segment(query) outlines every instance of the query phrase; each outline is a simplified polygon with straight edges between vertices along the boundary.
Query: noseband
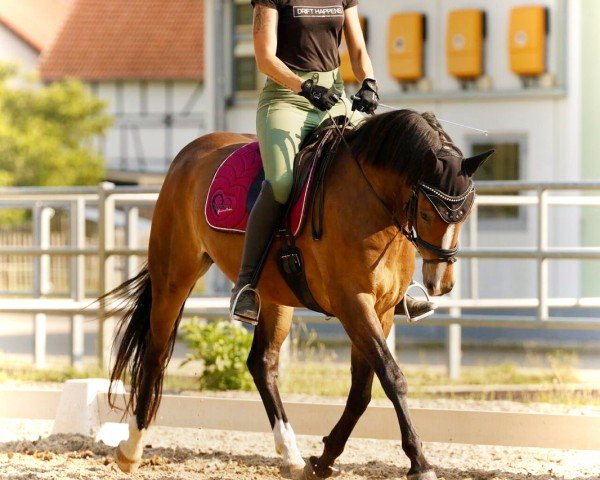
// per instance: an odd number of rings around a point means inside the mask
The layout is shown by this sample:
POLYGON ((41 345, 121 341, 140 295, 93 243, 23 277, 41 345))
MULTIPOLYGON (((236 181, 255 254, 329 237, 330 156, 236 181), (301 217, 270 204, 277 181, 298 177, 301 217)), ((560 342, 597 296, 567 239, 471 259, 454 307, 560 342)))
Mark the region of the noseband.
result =
POLYGON ((461 222, 468 214, 473 205, 475 190, 474 184, 470 180, 467 190, 459 196, 451 196, 432 186, 420 180, 412 189, 404 208, 408 226, 397 225, 404 236, 418 249, 422 248, 437 257, 433 259, 423 259, 423 263, 427 264, 438 263, 446 263, 451 264, 456 262, 456 255, 459 250, 458 243, 454 248, 446 249, 428 243, 419 236, 417 229, 417 218, 419 191, 423 194, 434 208, 439 218, 448 224, 455 224, 461 222))

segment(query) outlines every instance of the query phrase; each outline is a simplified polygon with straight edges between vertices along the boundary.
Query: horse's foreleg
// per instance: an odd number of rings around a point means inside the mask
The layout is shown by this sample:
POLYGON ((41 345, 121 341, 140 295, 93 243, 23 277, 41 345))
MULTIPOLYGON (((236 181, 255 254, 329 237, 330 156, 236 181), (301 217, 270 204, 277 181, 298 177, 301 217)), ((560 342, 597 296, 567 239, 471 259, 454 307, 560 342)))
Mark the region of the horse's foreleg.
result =
MULTIPOLYGON (((432 480, 437 479, 435 473, 423 454, 421 442, 411 421, 406 400, 407 390, 407 382, 386 344, 384 329, 370 301, 370 295, 365 297, 346 302, 340 310, 339 317, 354 346, 362 355, 377 375, 386 394, 393 404, 396 411, 400 426, 403 450, 411 462, 411 467, 407 475, 408 480, 432 480)), ((331 464, 318 460, 314 473, 318 476, 324 477, 330 475, 331 464)))
POLYGON ((321 458, 311 457, 310 462, 314 470, 319 472, 323 476, 334 472, 330 467, 342 453, 346 443, 355 426, 370 402, 374 373, 372 368, 356 348, 352 346, 351 357, 351 367, 352 383, 345 409, 342 416, 329 435, 323 439, 324 445, 324 451, 321 458))
POLYGON ((251 350, 248 359, 247 364, 263 402, 273 432, 276 450, 283 458, 284 466, 293 474, 302 470, 304 466, 304 461, 297 446, 294 432, 287 419, 277 386, 279 354, 282 343, 290 331, 293 308, 268 304, 263 304, 259 321, 255 331, 251 350))

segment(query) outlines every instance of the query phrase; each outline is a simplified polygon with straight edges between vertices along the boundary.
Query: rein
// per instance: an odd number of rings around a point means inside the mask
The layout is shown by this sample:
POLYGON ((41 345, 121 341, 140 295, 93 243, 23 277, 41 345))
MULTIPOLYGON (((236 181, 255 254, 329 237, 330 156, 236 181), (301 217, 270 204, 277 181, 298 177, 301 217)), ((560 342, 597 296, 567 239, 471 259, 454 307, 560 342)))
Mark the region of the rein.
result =
MULTIPOLYGON (((390 217, 392 222, 405 238, 413 244, 417 250, 423 249, 438 257, 433 259, 423 259, 423 264, 430 264, 445 263, 452 264, 456 262, 456 256, 459 250, 458 243, 454 248, 446 249, 433 245, 419 237, 416 226, 416 215, 418 208, 418 196, 419 190, 432 203, 439 217, 446 221, 437 208, 431 201, 431 197, 437 198, 443 202, 462 205, 475 190, 472 181, 466 191, 456 198, 445 194, 438 189, 422 181, 417 182, 412 188, 408 199, 404 207, 407 223, 406 227, 401 223, 394 212, 383 201, 369 180, 362 166, 356 157, 338 125, 334 122, 335 128, 338 133, 374 197, 390 217)), ((460 222, 460 217, 455 219, 460 222)), ((346 123, 350 120, 346 118, 346 123)))

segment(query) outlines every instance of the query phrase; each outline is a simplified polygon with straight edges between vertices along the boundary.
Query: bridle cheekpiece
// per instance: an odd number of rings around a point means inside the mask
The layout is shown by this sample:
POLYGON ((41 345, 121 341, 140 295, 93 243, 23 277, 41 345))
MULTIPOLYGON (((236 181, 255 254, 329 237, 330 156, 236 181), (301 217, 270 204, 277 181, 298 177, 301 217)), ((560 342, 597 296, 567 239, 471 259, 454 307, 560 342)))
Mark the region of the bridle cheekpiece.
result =
POLYGON ((404 208, 407 222, 406 228, 403 224, 399 227, 403 235, 418 249, 422 248, 437 257, 433 259, 423 259, 423 263, 454 263, 459 250, 458 243, 454 248, 446 249, 431 244, 420 237, 417 230, 417 217, 419 192, 423 193, 424 197, 430 202, 440 219, 449 224, 455 224, 464 220, 468 215, 474 202, 475 194, 475 188, 473 183, 470 179, 466 191, 457 196, 450 196, 437 188, 423 181, 418 181, 412 188, 404 208))

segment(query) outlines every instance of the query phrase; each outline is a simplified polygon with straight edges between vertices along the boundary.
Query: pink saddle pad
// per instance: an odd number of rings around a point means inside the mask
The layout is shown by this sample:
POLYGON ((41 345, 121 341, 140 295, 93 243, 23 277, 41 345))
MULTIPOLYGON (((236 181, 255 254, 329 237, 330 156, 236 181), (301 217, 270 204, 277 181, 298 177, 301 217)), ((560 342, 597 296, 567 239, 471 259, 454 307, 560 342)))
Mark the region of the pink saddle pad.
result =
MULTIPOLYGON (((229 232, 245 233, 250 211, 255 202, 260 190, 264 175, 258 142, 252 142, 238 149, 228 156, 219 167, 214 176, 209 189, 205 206, 205 214, 208 224, 213 228, 220 231, 229 232)), ((290 216, 290 229, 294 236, 298 235, 303 225, 307 207, 307 191, 313 177, 312 169, 307 181, 297 202, 293 205, 290 216)))

